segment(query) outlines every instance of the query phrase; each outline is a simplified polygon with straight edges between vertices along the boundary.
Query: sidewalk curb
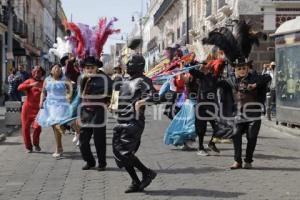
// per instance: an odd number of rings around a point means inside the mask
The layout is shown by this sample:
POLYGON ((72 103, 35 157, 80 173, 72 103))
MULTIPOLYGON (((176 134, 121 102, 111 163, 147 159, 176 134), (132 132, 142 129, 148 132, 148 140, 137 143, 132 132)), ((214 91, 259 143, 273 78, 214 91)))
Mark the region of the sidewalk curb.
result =
POLYGON ((0 136, 2 136, 0 139, 0 144, 6 141, 7 137, 11 136, 15 133, 16 133, 21 130, 21 127, 17 127, 19 128, 6 128, 6 130, 4 131, 0 130, 0 136))
POLYGON ((276 125, 274 121, 268 121, 267 119, 263 119, 262 121, 263 125, 265 125, 267 127, 287 133, 291 135, 300 137, 300 130, 296 128, 291 128, 280 125, 276 125))

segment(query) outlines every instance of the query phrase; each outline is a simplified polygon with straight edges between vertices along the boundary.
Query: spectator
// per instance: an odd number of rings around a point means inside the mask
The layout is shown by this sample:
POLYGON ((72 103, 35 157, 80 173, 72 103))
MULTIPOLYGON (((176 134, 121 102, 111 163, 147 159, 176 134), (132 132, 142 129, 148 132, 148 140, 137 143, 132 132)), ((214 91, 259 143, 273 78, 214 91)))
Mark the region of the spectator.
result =
POLYGON ((17 75, 21 77, 21 81, 22 83, 26 80, 30 78, 30 74, 26 71, 25 72, 25 68, 23 64, 20 64, 18 67, 18 71, 17 75))
POLYGON ((17 76, 17 74, 16 69, 12 69, 11 72, 11 73, 8 77, 9 88, 8 89, 9 100, 12 101, 21 101, 20 93, 19 93, 17 89, 19 84, 20 84, 21 80, 20 76, 17 76))
MULTIPOLYGON (((24 70, 25 68, 23 64, 20 64, 18 67, 18 69, 17 76, 21 78, 20 79, 19 84, 23 83, 25 81, 30 78, 30 74, 28 72, 24 70)), ((22 91, 19 91, 20 100, 23 102, 25 101, 24 97, 27 95, 22 91)), ((19 86, 18 84, 17 88, 19 86)))

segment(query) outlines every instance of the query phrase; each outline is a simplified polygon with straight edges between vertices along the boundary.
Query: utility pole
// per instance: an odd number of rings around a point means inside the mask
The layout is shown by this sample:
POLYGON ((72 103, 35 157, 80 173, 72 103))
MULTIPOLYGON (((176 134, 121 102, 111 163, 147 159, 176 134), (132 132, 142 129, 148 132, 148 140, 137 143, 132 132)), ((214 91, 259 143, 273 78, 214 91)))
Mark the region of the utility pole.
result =
POLYGON ((55 4, 56 2, 55 9, 55 42, 57 37, 57 33, 58 25, 57 27, 58 15, 58 0, 56 0, 55 4))
POLYGON ((190 41, 189 34, 189 25, 190 27, 189 20, 189 0, 186 0, 186 5, 187 3, 186 7, 187 11, 186 9, 186 44, 189 44, 190 43, 189 39, 190 41))
POLYGON ((9 0, 7 1, 8 15, 8 25, 7 44, 8 42, 7 49, 7 68, 10 69, 13 67, 13 33, 13 10, 14 0, 9 0))

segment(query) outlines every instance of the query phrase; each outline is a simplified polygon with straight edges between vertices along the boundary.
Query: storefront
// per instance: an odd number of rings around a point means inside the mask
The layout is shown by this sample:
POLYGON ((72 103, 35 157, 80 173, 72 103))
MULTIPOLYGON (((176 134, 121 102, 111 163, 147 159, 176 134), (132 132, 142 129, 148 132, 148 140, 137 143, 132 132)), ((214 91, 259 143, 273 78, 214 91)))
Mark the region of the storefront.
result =
POLYGON ((277 122, 281 122, 286 123, 289 125, 300 125, 300 17, 286 22, 281 25, 277 30, 273 36, 275 38, 276 52, 276 104, 277 122))

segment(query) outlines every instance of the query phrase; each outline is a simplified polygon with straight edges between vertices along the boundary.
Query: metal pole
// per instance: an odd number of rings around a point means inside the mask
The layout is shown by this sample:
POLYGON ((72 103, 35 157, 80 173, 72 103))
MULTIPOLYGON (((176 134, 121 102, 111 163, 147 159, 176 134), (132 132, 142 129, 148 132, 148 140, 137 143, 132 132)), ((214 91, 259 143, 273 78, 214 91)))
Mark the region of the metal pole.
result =
POLYGON ((9 0, 8 3, 8 33, 7 37, 8 41, 7 40, 8 45, 7 52, 8 53, 7 60, 7 68, 10 69, 13 67, 13 10, 14 0, 9 0))
POLYGON ((58 0, 56 0, 56 4, 55 7, 56 5, 55 10, 55 42, 57 37, 57 32, 58 26, 57 28, 58 14, 58 0))
POLYGON ((140 20, 140 34, 141 42, 140 53, 143 54, 143 31, 142 26, 143 20, 141 15, 140 20))
POLYGON ((187 11, 186 12, 186 44, 189 44, 190 41, 188 40, 190 40, 189 35, 189 0, 186 0, 187 5, 186 6, 187 11))
POLYGON ((143 53, 143 26, 142 28, 143 24, 143 18, 144 12, 143 14, 144 4, 144 0, 141 0, 141 5, 140 20, 140 31, 141 45, 141 51, 140 49, 141 56, 143 53))

